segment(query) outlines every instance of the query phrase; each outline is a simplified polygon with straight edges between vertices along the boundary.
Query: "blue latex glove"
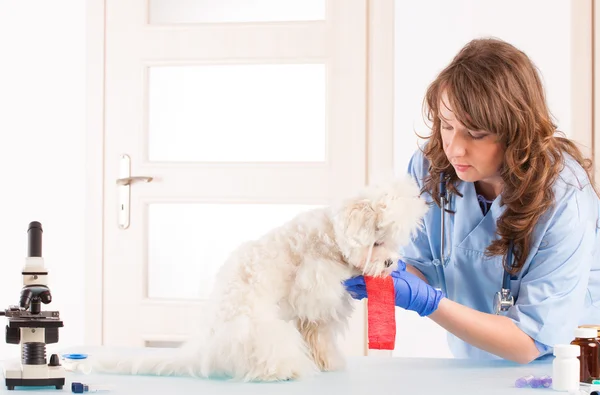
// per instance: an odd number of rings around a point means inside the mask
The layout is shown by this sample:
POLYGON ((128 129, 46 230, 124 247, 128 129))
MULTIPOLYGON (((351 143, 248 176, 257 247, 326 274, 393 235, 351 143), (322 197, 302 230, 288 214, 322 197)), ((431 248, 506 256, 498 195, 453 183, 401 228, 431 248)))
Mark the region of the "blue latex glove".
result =
MULTIPOLYGON (((402 308, 416 312, 421 316, 427 316, 434 312, 438 307, 440 301, 444 296, 442 292, 435 289, 415 275, 406 271, 406 265, 400 260, 398 264, 399 269, 392 272, 391 275, 393 281, 395 297, 395 305, 402 308)), ((368 296, 363 275, 344 280, 344 286, 354 299, 360 300, 368 296)))

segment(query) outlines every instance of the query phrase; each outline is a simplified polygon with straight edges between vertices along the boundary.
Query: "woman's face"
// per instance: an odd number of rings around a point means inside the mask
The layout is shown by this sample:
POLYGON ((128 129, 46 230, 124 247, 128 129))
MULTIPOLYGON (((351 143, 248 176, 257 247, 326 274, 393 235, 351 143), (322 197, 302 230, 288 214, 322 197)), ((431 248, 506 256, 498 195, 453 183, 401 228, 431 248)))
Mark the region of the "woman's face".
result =
POLYGON ((446 93, 444 92, 441 99, 440 108, 441 132, 444 151, 449 161, 455 169, 458 177, 465 182, 475 182, 480 181, 492 184, 501 185, 502 181, 499 174, 503 159, 504 151, 498 142, 496 134, 482 130, 469 130, 455 118, 446 93))

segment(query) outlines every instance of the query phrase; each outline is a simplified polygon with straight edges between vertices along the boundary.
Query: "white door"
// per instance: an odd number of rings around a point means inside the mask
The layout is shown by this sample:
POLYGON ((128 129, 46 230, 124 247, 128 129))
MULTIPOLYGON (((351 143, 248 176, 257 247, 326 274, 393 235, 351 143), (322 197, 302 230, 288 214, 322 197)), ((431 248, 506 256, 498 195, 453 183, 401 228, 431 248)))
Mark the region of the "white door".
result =
MULTIPOLYGON (((171 346, 188 338, 200 318, 217 269, 237 244, 255 237, 305 209, 331 203, 332 199, 353 193, 366 183, 366 0, 106 0, 104 199, 103 344, 114 346, 171 346), (117 178, 136 177, 130 185, 117 185, 117 178)), ((348 355, 365 355, 364 306, 359 304, 348 335, 342 343, 348 355)))

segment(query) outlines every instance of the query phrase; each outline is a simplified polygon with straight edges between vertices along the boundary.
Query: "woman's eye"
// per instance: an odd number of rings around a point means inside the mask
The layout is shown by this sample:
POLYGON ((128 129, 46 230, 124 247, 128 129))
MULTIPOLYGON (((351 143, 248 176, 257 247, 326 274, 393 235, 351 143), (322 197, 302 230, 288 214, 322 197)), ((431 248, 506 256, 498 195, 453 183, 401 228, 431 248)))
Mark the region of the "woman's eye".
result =
POLYGON ((382 244, 384 243, 382 242, 376 242, 373 244, 375 248, 376 247, 383 245, 382 244))
POLYGON ((484 134, 475 134, 469 133, 469 134, 473 139, 478 140, 485 138, 488 135, 484 134))
POLYGON ((442 129, 444 130, 448 130, 449 131, 453 129, 451 126, 442 125, 442 129))

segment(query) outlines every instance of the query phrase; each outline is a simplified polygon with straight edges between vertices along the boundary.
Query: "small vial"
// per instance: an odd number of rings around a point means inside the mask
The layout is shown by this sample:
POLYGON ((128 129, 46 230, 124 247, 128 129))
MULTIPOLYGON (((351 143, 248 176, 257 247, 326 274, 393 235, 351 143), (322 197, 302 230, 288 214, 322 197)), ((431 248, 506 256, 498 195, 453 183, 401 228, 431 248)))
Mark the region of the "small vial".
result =
POLYGON ((71 385, 72 392, 75 393, 84 393, 89 392, 91 393, 106 392, 110 391, 112 388, 111 386, 99 385, 90 385, 82 383, 77 382, 73 382, 71 385))
POLYGON ((523 388, 529 386, 534 377, 533 375, 529 375, 522 377, 518 378, 515 382, 515 387, 519 388, 523 388))
POLYGON ((533 377, 530 382, 531 389, 532 388, 538 388, 542 387, 542 378, 540 377, 533 377))
POLYGON ((546 375, 544 375, 539 378, 541 382, 541 386, 545 388, 550 388, 552 384, 552 378, 546 375))
POLYGON ((597 339, 597 330, 593 328, 575 328, 575 338, 570 344, 580 346, 580 376, 579 380, 583 383, 590 383, 595 379, 599 378, 600 374, 600 366, 599 362, 600 356, 600 344, 597 339))
POLYGON ((576 392, 579 390, 580 362, 578 358, 580 355, 580 348, 578 345, 564 344, 559 345, 555 345, 553 351, 555 358, 552 364, 552 389, 559 391, 567 391, 576 392))

